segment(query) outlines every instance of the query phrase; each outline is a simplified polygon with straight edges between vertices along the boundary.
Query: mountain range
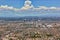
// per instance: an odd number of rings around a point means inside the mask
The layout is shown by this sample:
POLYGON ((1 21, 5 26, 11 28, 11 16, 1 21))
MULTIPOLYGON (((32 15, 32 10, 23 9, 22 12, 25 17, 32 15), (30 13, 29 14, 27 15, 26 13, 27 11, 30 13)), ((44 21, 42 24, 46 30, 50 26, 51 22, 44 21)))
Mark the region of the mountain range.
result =
POLYGON ((24 19, 29 20, 59 20, 60 22, 60 11, 58 10, 42 10, 44 9, 40 10, 26 10, 28 11, 24 10, 23 11, 19 10, 21 11, 8 10, 4 9, 6 10, 3 9, 1 10, 0 11, 0 20, 26 20, 24 19))

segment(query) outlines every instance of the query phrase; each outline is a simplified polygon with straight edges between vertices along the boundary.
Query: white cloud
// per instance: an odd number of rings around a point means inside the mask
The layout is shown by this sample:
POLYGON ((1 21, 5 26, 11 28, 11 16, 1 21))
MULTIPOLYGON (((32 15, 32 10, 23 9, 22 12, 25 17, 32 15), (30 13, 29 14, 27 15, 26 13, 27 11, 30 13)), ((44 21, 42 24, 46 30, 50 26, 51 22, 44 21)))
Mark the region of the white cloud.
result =
POLYGON ((39 9, 45 9, 45 10, 49 8, 45 6, 40 6, 39 9))
POLYGON ((40 9, 47 10, 60 10, 60 8, 56 7, 52 7, 40 6, 36 8, 31 4, 32 2, 28 0, 26 2, 25 0, 24 6, 21 8, 15 8, 11 6, 6 5, 2 5, 1 4, 0 9, 4 9, 17 11, 24 10, 30 10, 28 9, 35 10, 42 10, 40 9))
POLYGON ((39 8, 34 8, 34 10, 42 10, 40 9, 47 10, 60 10, 60 7, 50 7, 42 6, 37 7, 39 8))
POLYGON ((1 9, 13 10, 16 10, 14 11, 18 10, 18 9, 11 6, 5 5, 1 5, 0 8, 1 9))
POLYGON ((6 5, 2 5, 1 4, 0 9, 12 10, 16 11, 23 10, 30 10, 28 9, 35 10, 42 10, 40 9, 47 10, 60 10, 60 8, 56 7, 52 7, 40 6, 36 8, 32 5, 31 6, 27 5, 25 5, 21 8, 15 8, 11 6, 6 5))
POLYGON ((29 6, 30 5, 26 5, 21 8, 23 10, 27 10, 33 8, 33 5, 29 6))
POLYGON ((25 10, 30 9, 34 7, 31 3, 32 2, 28 0, 26 1, 25 2, 25 3, 23 7, 21 9, 25 10))
POLYGON ((58 9, 55 7, 51 7, 48 9, 58 9))
POLYGON ((2 5, 0 6, 0 13, 12 13, 13 14, 13 13, 19 16, 24 16, 24 15, 26 13, 27 15, 25 16, 34 15, 35 12, 35 15, 39 15, 40 16, 39 14, 41 13, 44 13, 45 14, 45 13, 60 13, 60 7, 46 7, 46 6, 40 6, 36 8, 36 7, 33 6, 31 3, 31 1, 28 0, 28 2, 26 1, 24 5, 22 8, 15 8, 11 6, 8 6, 8 5, 2 5), (49 10, 47 11, 47 10, 49 10), (1 12, 1 11, 3 11, 1 12), (2 10, 1 9, 2 9, 2 10), (6 11, 5 10, 6 10, 6 11), (11 11, 12 10, 12 11, 11 11), (5 11, 5 12, 4 11, 5 11), (20 15, 21 14, 21 15, 20 15))

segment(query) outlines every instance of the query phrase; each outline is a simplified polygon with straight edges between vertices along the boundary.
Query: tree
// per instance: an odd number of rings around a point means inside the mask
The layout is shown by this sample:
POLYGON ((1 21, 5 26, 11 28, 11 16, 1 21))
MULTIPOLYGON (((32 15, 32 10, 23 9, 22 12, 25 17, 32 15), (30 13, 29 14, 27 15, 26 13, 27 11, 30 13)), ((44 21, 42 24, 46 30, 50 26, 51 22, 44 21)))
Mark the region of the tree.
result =
POLYGON ((13 40, 11 37, 9 40, 13 40))

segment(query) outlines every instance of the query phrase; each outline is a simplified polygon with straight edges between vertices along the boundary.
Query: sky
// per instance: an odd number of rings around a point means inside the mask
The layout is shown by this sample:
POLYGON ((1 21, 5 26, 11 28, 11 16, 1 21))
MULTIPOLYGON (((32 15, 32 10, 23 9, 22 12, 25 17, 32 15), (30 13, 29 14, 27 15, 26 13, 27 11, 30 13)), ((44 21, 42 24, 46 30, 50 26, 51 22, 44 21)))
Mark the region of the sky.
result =
MULTIPOLYGON (((52 7, 50 6, 60 7, 60 0, 30 0, 35 7, 41 6, 45 6, 52 7)), ((24 2, 27 0, 0 0, 0 5, 5 5, 12 6, 17 8, 21 8, 24 4, 24 2)))
POLYGON ((60 16, 60 0, 31 0, 27 2, 26 0, 0 0, 0 17, 16 17, 29 16, 40 16, 44 17, 47 16, 52 17, 55 16, 53 17, 60 16))

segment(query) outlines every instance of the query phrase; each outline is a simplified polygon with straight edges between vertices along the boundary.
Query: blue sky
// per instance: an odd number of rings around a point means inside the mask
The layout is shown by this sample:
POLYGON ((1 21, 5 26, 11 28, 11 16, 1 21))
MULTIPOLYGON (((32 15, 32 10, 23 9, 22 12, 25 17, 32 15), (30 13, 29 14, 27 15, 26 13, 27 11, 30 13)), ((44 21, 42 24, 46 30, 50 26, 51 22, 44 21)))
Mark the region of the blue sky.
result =
MULTIPOLYGON (((51 6, 60 7, 60 0, 31 0, 33 5, 36 7, 41 6, 49 6, 50 7, 51 6)), ((0 5, 5 5, 12 6, 16 8, 21 8, 24 4, 25 0, 0 0, 0 5)))
MULTIPOLYGON (((52 16, 56 16, 54 17, 59 16, 60 16, 60 0, 29 0, 33 3, 31 5, 27 5, 27 4, 24 6, 25 3, 23 3, 27 0, 0 0, 0 17, 17 17, 21 16, 19 17, 24 16, 50 16, 48 17, 52 16)), ((30 3, 30 2, 29 1, 29 3, 30 3)))

